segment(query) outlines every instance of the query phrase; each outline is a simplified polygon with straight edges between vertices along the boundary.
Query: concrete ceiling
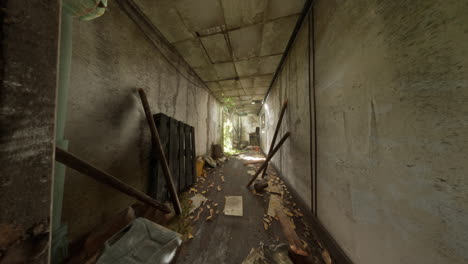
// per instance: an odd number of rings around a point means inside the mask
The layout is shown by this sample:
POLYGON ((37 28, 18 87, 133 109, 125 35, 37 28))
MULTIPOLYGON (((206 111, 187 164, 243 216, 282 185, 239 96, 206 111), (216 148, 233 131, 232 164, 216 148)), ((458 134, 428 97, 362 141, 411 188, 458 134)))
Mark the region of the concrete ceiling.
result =
POLYGON ((266 93, 285 49, 304 4, 306 0, 153 0, 135 0, 143 12, 178 51, 206 84, 213 93, 220 101, 229 97, 236 103, 236 108, 239 113, 256 113, 261 107, 260 103, 252 104, 252 100, 262 100, 266 93))

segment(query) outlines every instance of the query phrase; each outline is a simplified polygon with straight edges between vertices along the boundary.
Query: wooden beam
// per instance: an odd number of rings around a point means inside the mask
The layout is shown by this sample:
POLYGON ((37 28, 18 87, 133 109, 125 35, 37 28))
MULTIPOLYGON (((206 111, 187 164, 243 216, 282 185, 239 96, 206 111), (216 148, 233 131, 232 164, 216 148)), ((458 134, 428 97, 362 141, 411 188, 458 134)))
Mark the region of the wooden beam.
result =
POLYGON ((257 177, 262 171, 264 169, 265 169, 268 164, 268 162, 272 159, 275 154, 280 148, 286 140, 290 135, 290 132, 287 132, 283 137, 278 144, 273 150, 267 157, 267 158, 260 168, 258 169, 256 173, 249 182, 247 186, 248 187, 254 182, 257 177))
MULTIPOLYGON (((282 122, 284 114, 288 104, 288 100, 286 99, 283 104, 280 114, 280 115, 275 131, 270 147, 268 154, 269 155, 272 151, 275 145, 276 141, 282 122)), ((267 164, 263 172, 262 177, 263 179, 265 176, 267 171, 268 165, 269 164, 267 164)))
POLYGON ((147 100, 146 94, 142 88, 138 89, 138 90, 150 129, 152 140, 153 149, 156 151, 156 157, 160 159, 161 165, 166 182, 167 186, 169 190, 172 201, 176 214, 180 215, 182 213, 182 209, 173 180, 171 173, 161 142, 154 120, 152 116, 148 101, 147 100))
POLYGON ((165 205, 153 199, 145 194, 134 188, 126 184, 118 179, 103 171, 97 168, 91 164, 60 148, 56 147, 55 150, 55 160, 69 167, 86 175, 101 183, 111 187, 119 191, 140 201, 164 212, 165 213, 171 213, 170 209, 165 205))

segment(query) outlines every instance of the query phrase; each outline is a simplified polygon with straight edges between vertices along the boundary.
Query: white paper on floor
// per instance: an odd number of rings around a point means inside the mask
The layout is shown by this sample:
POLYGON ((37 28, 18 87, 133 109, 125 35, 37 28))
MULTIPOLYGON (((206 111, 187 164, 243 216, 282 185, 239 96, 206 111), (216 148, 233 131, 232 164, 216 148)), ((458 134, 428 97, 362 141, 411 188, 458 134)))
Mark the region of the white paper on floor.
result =
POLYGON ((243 205, 242 196, 225 196, 225 201, 224 214, 226 215, 239 216, 243 216, 243 205))
POLYGON ((197 209, 199 207, 205 202, 207 201, 207 198, 200 194, 198 194, 189 199, 192 201, 191 208, 189 213, 191 213, 197 209))

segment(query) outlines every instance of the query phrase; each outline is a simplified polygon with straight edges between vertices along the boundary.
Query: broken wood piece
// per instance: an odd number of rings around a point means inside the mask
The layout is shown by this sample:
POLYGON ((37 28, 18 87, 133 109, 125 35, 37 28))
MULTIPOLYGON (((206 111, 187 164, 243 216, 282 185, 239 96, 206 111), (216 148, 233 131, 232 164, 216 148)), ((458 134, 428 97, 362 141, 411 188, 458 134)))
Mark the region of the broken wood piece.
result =
POLYGON ((120 180, 101 170, 89 163, 60 148, 56 147, 55 150, 55 160, 67 166, 68 167, 80 172, 87 176, 88 176, 101 183, 111 187, 119 191, 140 201, 166 213, 171 213, 170 209, 165 205, 153 199, 145 194, 134 188, 126 184, 120 180))
POLYGON ((182 209, 173 180, 172 174, 168 164, 158 132, 153 118, 147 98, 146 94, 142 88, 138 89, 138 90, 144 110, 147 121, 150 129, 152 140, 152 144, 153 148, 156 153, 156 157, 160 159, 161 165, 165 179, 167 187, 169 190, 170 196, 173 203, 176 214, 180 215, 182 213, 182 209))
POLYGON ((306 249, 305 249, 301 240, 298 236, 294 230, 293 223, 292 223, 290 218, 285 215, 281 209, 277 209, 276 214, 278 218, 282 228, 284 234, 289 244, 289 247, 290 251, 298 255, 304 256, 308 256, 309 255, 306 249))
MULTIPOLYGON (((282 107, 281 110, 278 122, 276 126, 274 134, 270 148, 268 152, 268 157, 272 153, 274 145, 275 145, 276 141, 283 118, 288 104, 288 100, 286 99, 284 102, 282 107)), ((268 162, 270 161, 267 161, 262 176, 262 178, 264 178, 266 174, 268 167, 268 162)))
POLYGON ((280 197, 275 195, 271 195, 270 197, 268 210, 267 213, 268 216, 275 217, 277 209, 279 210, 283 210, 282 201, 280 197))
POLYGON ((268 156, 266 160, 248 183, 247 187, 249 187, 261 172, 266 166, 267 168, 268 163, 273 157, 287 139, 290 135, 290 132, 287 132, 283 137, 278 144, 268 156))

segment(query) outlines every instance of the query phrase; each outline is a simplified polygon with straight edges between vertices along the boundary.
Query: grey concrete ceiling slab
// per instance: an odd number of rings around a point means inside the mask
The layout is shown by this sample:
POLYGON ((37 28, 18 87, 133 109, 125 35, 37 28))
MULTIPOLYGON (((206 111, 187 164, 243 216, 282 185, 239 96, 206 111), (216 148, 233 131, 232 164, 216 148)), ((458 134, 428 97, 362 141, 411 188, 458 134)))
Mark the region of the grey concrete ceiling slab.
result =
POLYGON ((251 26, 232 31, 229 32, 229 36, 234 58, 236 60, 244 59, 259 56, 261 45, 263 29, 263 24, 257 24, 252 26, 251 26))
POLYGON ((203 81, 207 82, 219 80, 215 69, 213 65, 208 65, 206 66, 205 66, 193 68, 203 81))
POLYGON ((286 17, 278 19, 265 23, 263 29, 263 36, 260 55, 262 56, 283 53, 285 49, 290 38, 296 23, 300 15, 294 15, 292 16, 286 17))
POLYGON ((206 66, 211 64, 207 56, 205 51, 198 38, 192 38, 194 39, 185 40, 180 42, 172 43, 177 50, 184 58, 188 64, 192 67, 197 67, 206 66))
POLYGON ((265 15, 266 20, 272 20, 278 18, 300 13, 305 4, 305 0, 269 0, 266 10, 266 17, 265 15))
POLYGON ((259 23, 263 22, 264 14, 267 4, 268 0, 222 0, 222 5, 224 12, 227 28, 230 29, 259 23))
POLYGON ((214 81, 216 82, 206 82, 207 85, 209 89, 213 92, 221 91, 221 87, 218 82, 214 81))
POLYGON ((244 78, 240 78, 240 81, 243 87, 243 88, 247 89, 248 88, 253 88, 254 86, 254 77, 242 77, 244 78))
POLYGON ((283 54, 304 4, 306 0, 154 0, 135 0, 142 11, 167 39, 207 85, 209 90, 220 100, 227 97, 235 98, 234 102, 238 103, 243 111, 257 112, 261 104, 250 105, 252 100, 262 100, 271 84, 273 74, 276 70, 283 54))
POLYGON ((259 75, 274 73, 281 59, 281 55, 273 55, 275 56, 257 57, 240 61, 236 61, 235 64, 238 73, 240 77, 259 75))
POLYGON ((187 26, 192 32, 198 32, 212 28, 224 25, 223 11, 220 4, 219 0, 174 0, 177 8, 184 22, 187 26))
POLYGON ((150 20, 159 30, 170 43, 176 42, 192 38, 194 37, 194 34, 190 32, 183 22, 177 10, 174 5, 172 0, 134 0, 139 5, 146 15, 150 20))
POLYGON ((214 64, 215 69, 217 73, 218 78, 222 80, 225 79, 232 79, 237 77, 236 71, 233 63, 232 62, 228 62, 226 63, 222 63, 214 64))
POLYGON ((226 39, 224 34, 220 33, 221 34, 216 34, 208 36, 201 37, 200 39, 212 63, 226 62, 232 60, 230 50, 227 44, 226 39))
POLYGON ((219 83, 223 91, 238 89, 243 89, 243 88, 239 80, 225 80, 223 81, 219 81, 219 83))
POLYGON ((270 75, 262 75, 255 77, 254 82, 254 87, 268 87, 270 84, 272 80, 273 76, 273 74, 268 74, 270 75))

